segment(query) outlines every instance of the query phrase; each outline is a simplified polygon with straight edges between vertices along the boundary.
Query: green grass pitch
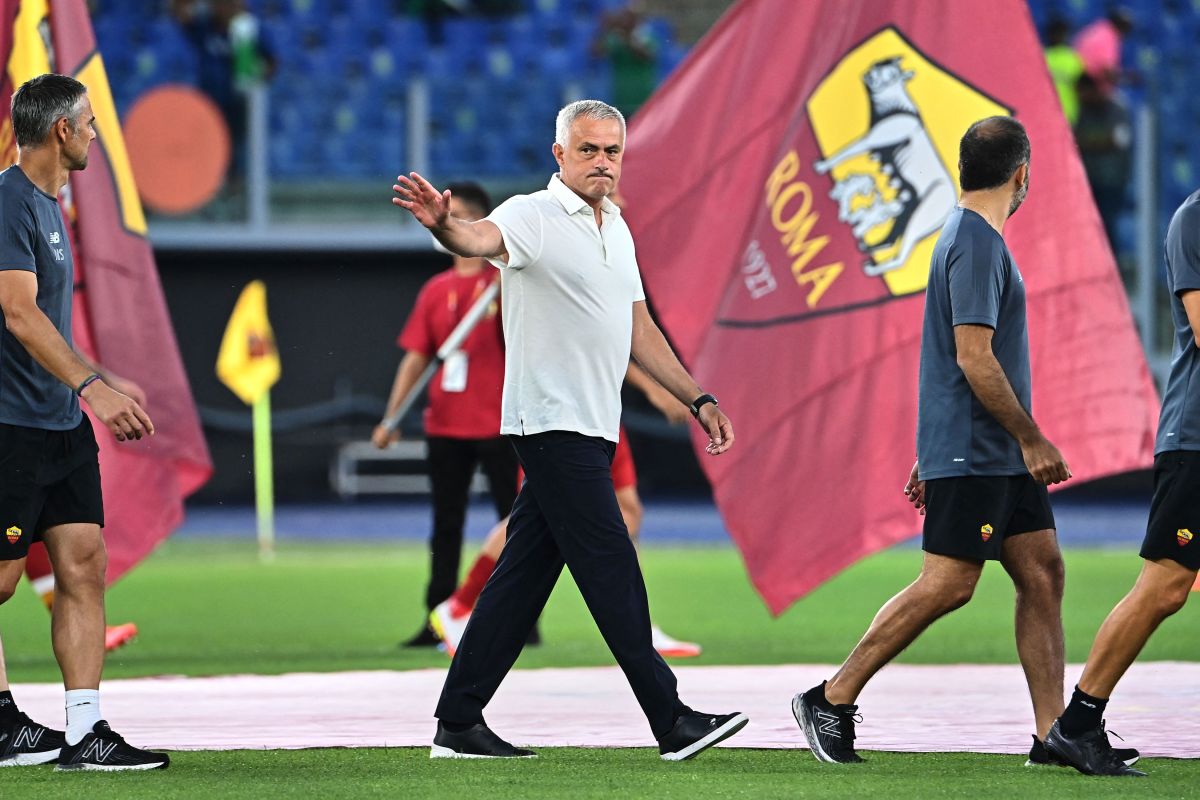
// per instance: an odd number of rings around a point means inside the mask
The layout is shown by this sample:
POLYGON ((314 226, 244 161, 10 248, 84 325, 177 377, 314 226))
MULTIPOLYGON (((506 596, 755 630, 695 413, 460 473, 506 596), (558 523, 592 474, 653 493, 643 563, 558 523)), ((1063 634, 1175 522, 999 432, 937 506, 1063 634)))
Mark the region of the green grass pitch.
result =
MULTIPOLYGON (((426 749, 178 753, 167 773, 135 775, 61 775, 42 768, 0 771, 0 797, 283 797, 512 798, 591 797, 861 797, 905 794, 922 797, 1027 797, 1187 796, 1200 773, 1190 761, 1152 760, 1149 781, 1090 781, 1065 770, 1024 770, 1018 757, 959 754, 908 755, 875 753, 863 768, 841 769, 818 764, 807 751, 720 750, 681 765, 663 764, 652 750, 546 749, 537 762, 507 763, 430 762, 426 749)), ((169 542, 109 593, 109 620, 138 622, 141 638, 110 657, 105 677, 426 668, 446 665, 444 655, 396 648, 418 624, 425 566, 423 548, 411 544, 283 543, 273 564, 259 564, 250 542, 192 539, 169 542)), ((735 551, 727 547, 657 547, 649 545, 643 558, 655 621, 674 635, 702 642, 706 654, 688 664, 838 663, 858 639, 881 603, 916 576, 920 551, 904 547, 876 555, 846 572, 774 620, 751 589, 735 551)), ((987 568, 973 603, 938 623, 900 658, 907 663, 1014 663, 1011 585, 997 564, 987 568)), ((1065 614, 1068 660, 1082 662, 1101 619, 1130 586, 1141 565, 1133 551, 1072 550, 1066 553, 1068 581, 1065 614)), ((611 659, 566 572, 542 620, 543 645, 523 654, 518 667, 610 665, 611 659)), ((48 617, 30 590, 24 588, 0 612, 10 678, 15 683, 59 680, 50 650, 48 617)), ((1193 603, 1161 627, 1143 657, 1158 660, 1200 660, 1200 641, 1193 634, 1200 605, 1193 603)))

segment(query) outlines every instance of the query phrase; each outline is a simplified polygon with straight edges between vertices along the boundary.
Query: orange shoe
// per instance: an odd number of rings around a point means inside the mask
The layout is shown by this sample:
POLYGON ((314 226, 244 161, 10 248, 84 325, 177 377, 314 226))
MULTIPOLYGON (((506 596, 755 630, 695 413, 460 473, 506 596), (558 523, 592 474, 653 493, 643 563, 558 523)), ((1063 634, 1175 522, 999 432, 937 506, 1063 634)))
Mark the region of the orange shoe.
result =
POLYGON ((105 634, 105 647, 106 651, 112 651, 123 646, 133 640, 138 634, 137 624, 129 623, 112 626, 107 626, 105 634))
POLYGON ((652 639, 655 650, 662 656, 666 658, 689 658, 701 656, 702 647, 696 643, 677 640, 664 633, 658 626, 652 626, 652 639))

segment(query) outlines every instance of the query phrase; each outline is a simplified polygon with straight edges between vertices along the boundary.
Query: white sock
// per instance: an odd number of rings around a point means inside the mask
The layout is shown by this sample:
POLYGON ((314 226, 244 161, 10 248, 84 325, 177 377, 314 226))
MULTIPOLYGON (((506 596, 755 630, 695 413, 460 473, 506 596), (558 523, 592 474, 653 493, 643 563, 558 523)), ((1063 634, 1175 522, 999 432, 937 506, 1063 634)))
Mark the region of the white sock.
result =
POLYGON ((65 695, 66 717, 67 723, 66 740, 69 745, 74 745, 81 741, 87 734, 91 733, 95 724, 101 720, 98 690, 66 690, 65 695))

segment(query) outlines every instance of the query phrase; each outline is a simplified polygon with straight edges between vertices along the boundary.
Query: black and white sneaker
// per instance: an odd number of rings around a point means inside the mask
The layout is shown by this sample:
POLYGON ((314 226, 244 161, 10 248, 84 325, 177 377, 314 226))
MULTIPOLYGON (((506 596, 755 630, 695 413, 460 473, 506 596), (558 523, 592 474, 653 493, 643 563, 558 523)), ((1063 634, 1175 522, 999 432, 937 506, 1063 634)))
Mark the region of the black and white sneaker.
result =
POLYGON ((814 755, 818 760, 829 763, 856 763, 864 761, 854 750, 855 723, 861 721, 856 704, 835 706, 827 701, 824 690, 826 681, 804 693, 795 695, 792 702, 793 715, 803 731, 814 755))
POLYGON ((0 728, 0 767, 40 765, 50 763, 58 759, 62 748, 66 746, 65 734, 34 722, 22 712, 18 711, 13 720, 6 728, 0 728))
POLYGON ((688 709, 677 719, 673 728, 659 739, 660 757, 667 761, 681 761, 693 758, 703 751, 739 732, 750 721, 746 715, 738 712, 722 715, 706 714, 688 709))
POLYGON ((516 747, 500 738, 484 724, 477 724, 464 731, 456 733, 446 730, 440 720, 430 752, 430 758, 461 758, 472 759, 495 758, 536 758, 536 753, 530 750, 516 747))
POLYGON ((169 767, 169 757, 164 753, 147 751, 133 747, 111 729, 106 721, 102 720, 95 724, 93 731, 76 744, 63 746, 56 771, 119 771, 159 769, 169 767))
POLYGON ((1144 777, 1146 773, 1132 768, 1123 761, 1112 747, 1103 723, 1099 727, 1076 736, 1070 737, 1063 734, 1060 727, 1061 720, 1055 720, 1045 740, 1046 748, 1052 756, 1086 775, 1144 777))
MULTIPOLYGON (((1033 742, 1028 758, 1025 763, 1025 767, 1041 767, 1046 766, 1065 767, 1070 766, 1048 751, 1043 742, 1033 735, 1033 742)), ((1112 748, 1115 755, 1127 766, 1132 766, 1140 760, 1140 754, 1138 750, 1131 748, 1112 748)), ((1109 735, 1118 735, 1110 731, 1109 735)))

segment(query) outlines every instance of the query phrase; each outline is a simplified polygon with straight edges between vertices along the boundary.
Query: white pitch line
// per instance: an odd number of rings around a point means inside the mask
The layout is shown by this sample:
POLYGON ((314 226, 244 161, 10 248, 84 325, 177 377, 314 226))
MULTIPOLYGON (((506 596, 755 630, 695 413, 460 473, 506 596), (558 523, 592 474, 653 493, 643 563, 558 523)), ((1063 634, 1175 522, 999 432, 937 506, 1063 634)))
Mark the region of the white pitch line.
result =
MULTIPOLYGON (((435 726, 432 715, 446 671, 430 670, 292 674, 277 676, 244 675, 201 678, 172 677, 106 681, 102 687, 102 711, 116 730, 137 746, 184 750, 429 746, 435 726)), ((891 665, 878 674, 861 697, 857 747, 868 751, 1026 753, 1034 730, 1032 710, 1019 665, 891 665)), ((516 670, 508 676, 487 712, 488 723, 502 736, 523 746, 653 747, 654 740, 621 672, 616 667, 516 670)), ((833 674, 835 667, 818 665, 676 667, 682 701, 705 712, 743 711, 751 723, 722 746, 766 748, 800 748, 806 746, 789 710, 791 697, 833 674)), ((1126 742, 1149 756, 1200 757, 1200 663, 1137 663, 1123 681, 1105 716, 1126 742)), ((61 684, 17 684, 12 689, 21 708, 43 724, 58 725, 63 717, 61 684)), ((1067 688, 1072 686, 1082 667, 1067 669, 1067 688)))

